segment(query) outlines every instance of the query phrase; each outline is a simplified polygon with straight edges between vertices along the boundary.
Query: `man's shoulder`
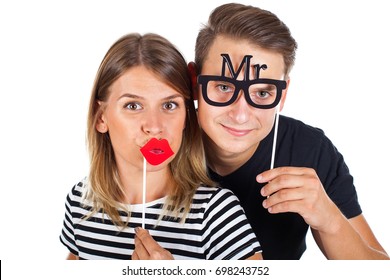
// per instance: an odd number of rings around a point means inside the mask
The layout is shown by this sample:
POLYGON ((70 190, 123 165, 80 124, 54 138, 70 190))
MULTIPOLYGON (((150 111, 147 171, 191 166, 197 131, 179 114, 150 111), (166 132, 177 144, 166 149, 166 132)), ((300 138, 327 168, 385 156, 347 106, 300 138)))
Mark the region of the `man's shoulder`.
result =
POLYGON ((321 167, 327 169, 332 164, 334 160, 337 160, 340 156, 337 150, 330 139, 326 135, 322 129, 307 124, 299 120, 284 116, 280 122, 281 124, 278 137, 280 136, 280 140, 278 148, 276 152, 283 164, 316 168, 321 167))
POLYGON ((286 135, 284 136, 297 138, 301 140, 307 139, 309 141, 321 139, 327 139, 323 130, 322 129, 308 124, 300 120, 291 117, 280 115, 280 122, 281 132, 286 135))

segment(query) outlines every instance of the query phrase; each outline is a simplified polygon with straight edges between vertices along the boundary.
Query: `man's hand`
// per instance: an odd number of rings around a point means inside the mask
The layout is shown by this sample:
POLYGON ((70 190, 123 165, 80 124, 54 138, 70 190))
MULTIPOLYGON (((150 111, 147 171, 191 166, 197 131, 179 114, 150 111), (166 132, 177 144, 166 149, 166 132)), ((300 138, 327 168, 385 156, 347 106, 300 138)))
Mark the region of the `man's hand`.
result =
POLYGON ((147 230, 146 230, 139 227, 135 229, 136 234, 135 239, 135 249, 132 256, 132 260, 172 260, 174 259, 171 253, 160 246, 152 237, 147 230))
POLYGON ((335 204, 331 200, 326 193, 319 178, 314 170, 309 168, 289 167, 281 167, 266 171, 258 175, 256 179, 260 183, 267 183, 261 190, 261 194, 268 198, 264 200, 263 205, 270 213, 294 212, 300 214, 309 225, 314 229, 321 231, 327 232, 338 229, 332 229, 332 223, 335 217, 340 217, 341 213, 335 204))

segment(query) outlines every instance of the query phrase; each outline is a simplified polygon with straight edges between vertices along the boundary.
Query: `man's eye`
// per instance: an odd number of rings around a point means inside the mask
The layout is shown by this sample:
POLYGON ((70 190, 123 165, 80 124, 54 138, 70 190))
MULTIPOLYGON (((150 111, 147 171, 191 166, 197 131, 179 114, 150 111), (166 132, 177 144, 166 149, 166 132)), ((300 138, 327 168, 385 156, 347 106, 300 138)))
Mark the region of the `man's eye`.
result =
POLYGON ((258 97, 262 98, 266 98, 270 96, 270 93, 267 91, 259 91, 258 93, 258 97))
POLYGON ((218 87, 221 92, 228 92, 232 91, 232 87, 228 85, 224 84, 219 84, 218 87))

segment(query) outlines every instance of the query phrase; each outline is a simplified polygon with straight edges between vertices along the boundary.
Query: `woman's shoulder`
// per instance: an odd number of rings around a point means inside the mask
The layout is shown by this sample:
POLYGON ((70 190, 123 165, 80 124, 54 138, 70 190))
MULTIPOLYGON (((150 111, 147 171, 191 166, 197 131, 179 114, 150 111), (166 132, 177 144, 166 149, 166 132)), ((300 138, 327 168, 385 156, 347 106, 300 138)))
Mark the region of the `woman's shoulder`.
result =
POLYGON ((202 185, 200 186, 199 186, 194 196, 194 201, 196 202, 197 201, 208 202, 211 200, 217 200, 221 199, 224 200, 229 199, 238 200, 231 190, 217 186, 218 187, 213 187, 202 185))
POLYGON ((227 193, 231 193, 232 195, 232 191, 228 190, 230 189, 223 188, 219 186, 213 187, 205 185, 200 185, 197 190, 196 193, 196 194, 205 195, 210 195, 208 194, 214 195, 219 193, 223 193, 223 194, 227 193))
POLYGON ((86 177, 84 178, 75 184, 73 186, 69 192, 67 196, 67 199, 70 201, 75 201, 80 202, 82 201, 88 186, 87 178, 86 177))

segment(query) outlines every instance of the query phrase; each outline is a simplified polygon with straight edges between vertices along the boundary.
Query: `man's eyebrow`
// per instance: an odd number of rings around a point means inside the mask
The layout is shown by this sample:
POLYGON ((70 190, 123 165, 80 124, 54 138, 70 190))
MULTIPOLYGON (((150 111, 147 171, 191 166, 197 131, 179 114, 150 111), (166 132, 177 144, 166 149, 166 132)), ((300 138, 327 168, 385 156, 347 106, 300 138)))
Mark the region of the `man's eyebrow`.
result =
POLYGON ((265 83, 261 81, 253 80, 252 81, 251 85, 263 85, 264 88, 273 88, 276 86, 273 84, 265 83))

